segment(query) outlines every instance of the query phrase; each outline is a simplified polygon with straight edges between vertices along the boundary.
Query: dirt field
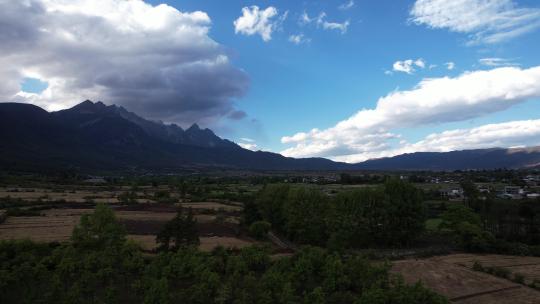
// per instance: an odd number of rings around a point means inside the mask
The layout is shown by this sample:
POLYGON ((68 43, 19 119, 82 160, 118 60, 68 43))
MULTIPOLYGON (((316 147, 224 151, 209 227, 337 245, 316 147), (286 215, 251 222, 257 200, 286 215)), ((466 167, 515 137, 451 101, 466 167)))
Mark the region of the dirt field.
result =
MULTIPOLYGON (((523 286, 504 279, 499 278, 483 273, 473 271, 466 267, 458 264, 465 261, 465 255, 450 255, 448 256, 438 257, 421 260, 406 260, 394 262, 392 271, 403 275, 406 282, 411 284, 421 281, 429 288, 447 297, 454 302, 459 303, 473 303, 477 304, 500 303, 525 304, 540 303, 540 292, 523 286)), ((505 256, 499 256, 500 260, 496 258, 492 257, 492 261, 496 263, 502 263, 511 259, 505 256)), ((475 255, 468 255, 469 258, 476 257, 480 257, 475 255)), ((521 257, 512 257, 516 259, 521 257)))
POLYGON ((39 216, 37 217, 9 217, 4 223, 0 225, 0 240, 17 239, 29 239, 38 242, 67 241, 70 237, 73 229, 79 220, 80 216, 65 216, 51 217, 39 216))
MULTIPOLYGON (((9 217, 4 223, 0 224, 0 240, 15 239, 29 239, 37 242, 68 241, 74 228, 79 222, 81 215, 93 212, 93 209, 75 208, 66 208, 64 209, 53 209, 42 211, 42 216, 20 217, 9 217)), ((116 208, 115 213, 119 222, 125 226, 129 234, 129 238, 134 240, 141 245, 143 249, 150 250, 156 247, 155 236, 165 223, 174 217, 176 213, 176 207, 167 205, 150 204, 146 206, 139 205, 116 208)), ((226 247, 240 248, 254 243, 250 240, 238 238, 237 218, 227 217, 221 224, 215 221, 216 215, 199 214, 195 215, 198 223, 201 244, 200 249, 209 251, 219 245, 226 247)), ((198 203, 198 207, 220 208, 222 204, 210 203, 198 203)), ((227 207, 235 206, 222 205, 227 207)))
MULTIPOLYGON (((44 202, 50 202, 63 200, 67 202, 74 202, 81 203, 91 201, 97 203, 103 203, 114 204, 119 202, 117 196, 123 194, 124 190, 120 188, 115 191, 105 190, 98 187, 80 187, 76 189, 62 190, 35 188, 0 188, 0 198, 10 197, 16 199, 21 199, 25 201, 35 201, 39 199, 44 202)), ((154 200, 146 198, 140 198, 136 200, 140 203, 150 203, 154 200)), ((136 193, 139 197, 143 197, 145 193, 140 192, 136 193)))
POLYGON ((182 203, 183 208, 191 208, 195 210, 200 209, 212 210, 216 211, 220 209, 222 209, 226 211, 241 211, 243 207, 234 205, 229 205, 213 202, 192 202, 188 203, 182 203))
POLYGON ((200 244, 199 248, 203 251, 210 251, 218 246, 222 246, 226 248, 241 248, 255 244, 256 243, 251 241, 232 237, 200 237, 200 244))
MULTIPOLYGON (((206 252, 212 251, 215 247, 222 246, 226 248, 241 248, 255 244, 255 242, 248 240, 232 237, 200 237, 200 244, 199 249, 206 252)), ((129 235, 128 238, 133 240, 140 245, 143 249, 148 251, 152 250, 156 248, 155 236, 151 235, 129 235)))
POLYGON ((508 269, 512 274, 521 273, 525 278, 526 283, 530 283, 534 280, 540 280, 540 257, 525 257, 517 256, 495 255, 460 254, 456 254, 448 256, 438 257, 437 260, 458 265, 460 265, 471 268, 475 261, 478 261, 483 267, 499 267, 508 269))

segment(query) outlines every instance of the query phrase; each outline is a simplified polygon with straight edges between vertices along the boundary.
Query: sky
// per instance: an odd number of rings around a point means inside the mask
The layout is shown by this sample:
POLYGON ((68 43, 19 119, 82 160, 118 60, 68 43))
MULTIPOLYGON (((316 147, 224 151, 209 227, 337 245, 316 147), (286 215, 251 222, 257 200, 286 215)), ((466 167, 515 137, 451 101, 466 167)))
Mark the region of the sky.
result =
POLYGON ((205 126, 249 149, 271 151, 294 157, 324 157, 339 161, 352 162, 420 151, 445 151, 495 147, 540 146, 540 2, 533 0, 377 0, 248 1, 224 0, 0 0, 0 101, 31 103, 52 111, 70 107, 86 99, 122 106, 144 117, 186 127, 193 123, 205 126))

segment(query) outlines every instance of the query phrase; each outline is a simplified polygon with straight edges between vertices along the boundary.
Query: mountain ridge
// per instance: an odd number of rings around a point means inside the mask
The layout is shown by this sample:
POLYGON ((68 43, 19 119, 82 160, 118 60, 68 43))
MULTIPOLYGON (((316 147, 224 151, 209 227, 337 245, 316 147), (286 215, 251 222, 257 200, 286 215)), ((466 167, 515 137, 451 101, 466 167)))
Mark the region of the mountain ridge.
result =
POLYGON ((209 168, 255 170, 374 170, 397 171, 428 170, 437 171, 512 168, 540 168, 540 147, 516 148, 510 149, 496 148, 440 152, 416 152, 387 158, 373 159, 357 164, 341 163, 322 158, 310 158, 296 159, 269 152, 247 150, 233 142, 219 137, 208 128, 202 129, 196 124, 184 129, 177 125, 148 120, 122 107, 87 100, 71 108, 54 112, 48 112, 34 105, 17 103, 0 103, 0 169, 17 170, 51 169, 104 170, 175 170, 185 168, 209 168))
POLYGON ((268 170, 323 170, 343 168, 347 165, 320 158, 292 159, 275 153, 247 150, 228 140, 219 138, 210 129, 202 129, 196 124, 185 130, 178 126, 164 124, 147 120, 120 107, 99 102, 85 101, 71 108, 50 113, 34 105, 11 103, 0 103, 0 134, 4 140, 0 141, 0 167, 9 169, 45 167, 50 168, 71 168, 85 170, 115 170, 140 169, 148 170, 168 168, 172 170, 188 167, 209 167, 235 169, 268 170))

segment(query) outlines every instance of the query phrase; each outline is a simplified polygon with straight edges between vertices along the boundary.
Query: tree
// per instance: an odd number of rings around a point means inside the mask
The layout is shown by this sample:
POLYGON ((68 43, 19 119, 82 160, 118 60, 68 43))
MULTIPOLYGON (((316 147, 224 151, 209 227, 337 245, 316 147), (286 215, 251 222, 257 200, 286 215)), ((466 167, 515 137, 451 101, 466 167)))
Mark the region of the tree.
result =
POLYGON ((134 191, 126 191, 119 195, 118 196, 117 198, 121 203, 130 205, 131 204, 136 204, 137 202, 137 193, 134 191))
POLYGON ((113 211, 109 207, 104 204, 98 204, 95 209, 93 214, 86 214, 82 216, 79 225, 74 228, 71 238, 74 246, 89 249, 101 249, 113 247, 118 247, 124 244, 126 240, 126 232, 124 227, 116 221, 116 218, 113 211))
MULTIPOLYGON (((372 221, 367 216, 368 211, 374 211, 372 208, 376 202, 382 202, 382 192, 372 188, 363 188, 359 190, 345 192, 341 193, 335 197, 329 207, 327 219, 327 223, 330 235, 327 247, 333 250, 338 250, 369 245, 371 237, 371 222, 376 222, 376 220, 372 221)), ((374 224, 375 228, 378 225, 374 224)))
POLYGON ((472 209, 460 204, 450 206, 446 212, 441 215, 442 221, 439 227, 439 229, 448 231, 454 235, 457 243, 465 249, 471 251, 488 251, 495 238, 490 233, 483 230, 480 218, 472 209))
POLYGON ((271 223, 273 228, 280 232, 284 232, 285 221, 286 221, 284 213, 284 205, 290 192, 290 186, 283 184, 267 184, 258 194, 256 200, 256 204, 263 218, 271 223))
POLYGON ((479 204, 479 192, 476 186, 473 182, 469 180, 466 180, 461 182, 461 186, 465 195, 467 203, 469 207, 474 209, 474 210, 478 211, 481 207, 479 204))
POLYGON ((480 218, 472 209, 465 206, 461 204, 455 204, 448 207, 448 210, 441 215, 442 222, 439 229, 445 229, 456 230, 461 222, 466 222, 473 225, 480 226, 481 222, 480 218))
POLYGON ((285 228, 288 237, 295 241, 305 244, 320 245, 326 244, 328 236, 328 231, 326 223, 326 215, 328 211, 328 197, 321 192, 315 189, 310 189, 306 187, 299 187, 297 188, 292 188, 289 193, 284 208, 286 221, 285 228))
POLYGON ((188 246, 196 246, 200 244, 200 241, 198 235, 197 223, 193 216, 191 207, 188 211, 187 215, 182 214, 182 209, 179 209, 175 217, 171 221, 167 222, 162 230, 157 234, 156 241, 159 245, 159 250, 168 250, 170 249, 176 250, 181 247, 188 246), (171 249, 170 245, 171 241, 172 241, 174 245, 171 249))
POLYGON ((257 221, 263 220, 262 219, 257 204, 251 201, 247 201, 249 202, 244 203, 241 221, 243 225, 248 226, 257 221))
POLYGON ((269 222, 265 221, 256 221, 249 226, 249 234, 253 237, 260 240, 265 239, 269 231, 270 231, 271 225, 269 222))
POLYGON ((386 217, 383 221, 384 237, 385 241, 390 244, 407 244, 425 230, 425 219, 426 215, 423 201, 422 192, 411 184, 397 179, 389 179, 384 186, 384 195, 385 199, 384 206, 386 210, 386 217))

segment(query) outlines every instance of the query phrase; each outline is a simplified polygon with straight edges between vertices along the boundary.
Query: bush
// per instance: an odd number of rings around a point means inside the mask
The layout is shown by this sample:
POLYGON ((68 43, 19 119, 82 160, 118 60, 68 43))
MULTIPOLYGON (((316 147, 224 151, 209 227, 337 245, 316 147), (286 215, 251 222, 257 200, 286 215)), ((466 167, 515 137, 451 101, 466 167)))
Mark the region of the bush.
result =
POLYGON ((519 273, 515 273, 514 276, 513 281, 520 284, 524 284, 525 283, 525 279, 524 275, 519 273))
POLYGON ((487 272, 498 277, 509 279, 510 277, 511 272, 508 269, 500 267, 489 267, 485 269, 487 270, 487 272))
POLYGON ((475 271, 484 272, 485 270, 483 266, 477 261, 475 261, 472 268, 475 271))
POLYGON ((186 215, 183 214, 182 209, 179 209, 176 215, 173 219, 166 223, 162 230, 156 235, 156 243, 159 243, 159 251, 168 251, 170 248, 174 251, 182 247, 194 246, 198 246, 200 242, 198 234, 197 223, 193 215, 191 207, 186 215))
POLYGON ((540 280, 536 279, 534 279, 528 286, 531 288, 540 290, 540 280))
POLYGON ((537 248, 535 247, 531 247, 525 244, 517 242, 509 242, 502 240, 497 240, 493 242, 494 251, 497 253, 522 256, 526 256, 533 255, 538 256, 538 252, 536 252, 537 248))
POLYGON ((271 228, 271 224, 269 222, 265 221, 256 221, 249 226, 249 235, 253 237, 260 240, 264 239, 268 236, 267 235, 271 228))

